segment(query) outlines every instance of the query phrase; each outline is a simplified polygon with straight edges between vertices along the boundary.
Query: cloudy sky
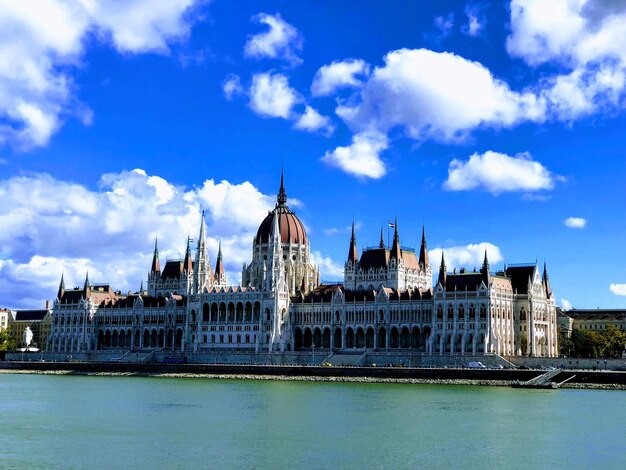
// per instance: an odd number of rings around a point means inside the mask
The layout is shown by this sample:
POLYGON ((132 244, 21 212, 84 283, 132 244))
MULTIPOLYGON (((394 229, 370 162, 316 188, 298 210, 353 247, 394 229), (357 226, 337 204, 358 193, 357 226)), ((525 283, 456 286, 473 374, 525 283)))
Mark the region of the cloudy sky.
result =
POLYGON ((397 217, 402 245, 418 246, 424 222, 433 261, 445 251, 449 268, 479 266, 486 248, 494 270, 507 264, 545 262, 560 306, 626 308, 626 0, 514 0, 507 2, 322 1, 130 0, 122 3, 99 0, 0 0, 0 307, 37 307, 54 295, 62 272, 69 286, 82 284, 87 269, 92 282, 110 282, 117 290, 136 290, 147 276, 154 239, 158 236, 162 260, 183 255, 186 237, 197 235, 200 208, 206 209, 212 263, 221 239, 230 282, 237 284, 242 264, 250 259, 252 239, 261 220, 274 203, 282 164, 291 205, 308 229, 312 251, 326 281, 341 280, 351 224, 355 220, 359 247, 377 244, 381 228, 397 217))

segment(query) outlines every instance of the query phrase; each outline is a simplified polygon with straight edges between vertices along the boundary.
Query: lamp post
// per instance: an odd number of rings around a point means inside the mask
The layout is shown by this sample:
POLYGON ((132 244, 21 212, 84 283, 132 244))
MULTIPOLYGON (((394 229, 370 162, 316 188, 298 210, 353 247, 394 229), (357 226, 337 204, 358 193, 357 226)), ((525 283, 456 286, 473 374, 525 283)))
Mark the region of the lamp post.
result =
POLYGON ((312 355, 313 365, 315 365, 315 343, 312 343, 312 355))

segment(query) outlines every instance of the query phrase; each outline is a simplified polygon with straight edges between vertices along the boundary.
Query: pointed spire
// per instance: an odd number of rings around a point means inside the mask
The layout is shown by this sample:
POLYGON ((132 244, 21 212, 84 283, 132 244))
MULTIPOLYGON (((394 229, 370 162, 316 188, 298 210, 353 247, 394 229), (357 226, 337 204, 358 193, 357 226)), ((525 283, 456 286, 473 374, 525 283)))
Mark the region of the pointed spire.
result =
POLYGON ((183 270, 188 274, 192 273, 193 267, 191 254, 190 243, 190 238, 188 235, 187 240, 187 242, 185 256, 183 270))
POLYGON ((425 269, 429 264, 427 245, 425 234, 425 228, 423 224, 421 245, 420 247, 419 260, 419 264, 422 269, 425 269))
POLYGON ((483 280, 488 287, 489 284, 490 268, 487 254, 487 250, 485 248, 483 266, 482 264, 481 272, 483 280))
POLYGON ((57 295, 57 299, 60 301, 63 297, 65 292, 64 275, 63 272, 62 274, 57 295))
POLYGON ((358 252, 356 243, 355 232, 355 226, 354 221, 353 219, 352 226, 352 231, 351 235, 349 251, 348 258, 348 262, 356 262, 358 259, 358 252))
POLYGON ((400 260, 402 256, 399 238, 398 229, 397 217, 396 216, 394 223, 394 235, 390 256, 390 258, 395 258, 396 260, 400 260))
POLYGON ((158 241, 156 237, 155 238, 155 243, 153 257, 151 269, 151 272, 154 273, 160 272, 160 265, 158 247, 158 241))
POLYGON ((444 252, 442 250, 442 255, 439 273, 438 282, 441 286, 445 288, 447 276, 445 260, 444 256, 444 252))
POLYGON ((225 271, 222 258, 221 243, 221 239, 219 242, 218 252, 215 270, 215 279, 219 284, 225 275, 225 271))
POLYGON ((143 295, 144 289, 143 281, 142 279, 140 286, 139 294, 140 296, 143 295))
POLYGON ((90 288, 91 286, 89 281, 88 272, 87 270, 83 291, 83 297, 86 299, 90 298, 91 290, 90 288))
POLYGON ((284 183, 284 172, 282 168, 281 169, 281 175, 279 192, 277 198, 277 205, 282 206, 286 205, 287 199, 286 190, 285 192, 284 183))
POLYGON ((383 234, 383 228, 381 227, 380 237, 379 248, 385 248, 385 246, 383 234))
POLYGON ((552 293, 551 290, 549 279, 547 271, 547 265, 545 260, 544 259, 544 264, 542 280, 546 293, 546 297, 550 297, 552 293))

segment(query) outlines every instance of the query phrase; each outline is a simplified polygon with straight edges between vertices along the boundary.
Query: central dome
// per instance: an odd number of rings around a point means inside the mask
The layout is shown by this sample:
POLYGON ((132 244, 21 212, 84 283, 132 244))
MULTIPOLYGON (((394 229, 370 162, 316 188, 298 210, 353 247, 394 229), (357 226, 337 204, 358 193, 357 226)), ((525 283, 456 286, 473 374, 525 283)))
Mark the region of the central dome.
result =
POLYGON ((256 244, 269 243, 272 233, 272 229, 274 222, 274 217, 278 217, 278 223, 282 244, 303 244, 307 243, 306 231, 302 223, 295 214, 286 204, 287 200, 286 193, 284 187, 283 176, 281 173, 281 182, 275 209, 269 213, 259 226, 255 240, 256 244))

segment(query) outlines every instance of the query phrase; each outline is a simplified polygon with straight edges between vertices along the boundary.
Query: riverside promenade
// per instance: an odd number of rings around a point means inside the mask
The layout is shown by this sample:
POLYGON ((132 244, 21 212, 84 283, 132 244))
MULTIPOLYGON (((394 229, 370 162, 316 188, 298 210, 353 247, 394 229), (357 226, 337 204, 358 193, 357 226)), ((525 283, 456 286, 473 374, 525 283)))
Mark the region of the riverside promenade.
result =
MULTIPOLYGON (((142 376, 189 377, 228 379, 293 380, 352 382, 386 382, 508 386, 518 381, 524 382, 537 377, 546 371, 537 369, 486 369, 419 367, 375 367, 353 366, 287 365, 192 364, 134 363, 104 362, 60 362, 0 361, 0 373, 26 373, 49 374, 142 376)), ((626 372, 620 371, 576 370, 562 370, 552 378, 556 383, 568 380, 564 387, 573 388, 599 388, 626 389, 626 372)))

